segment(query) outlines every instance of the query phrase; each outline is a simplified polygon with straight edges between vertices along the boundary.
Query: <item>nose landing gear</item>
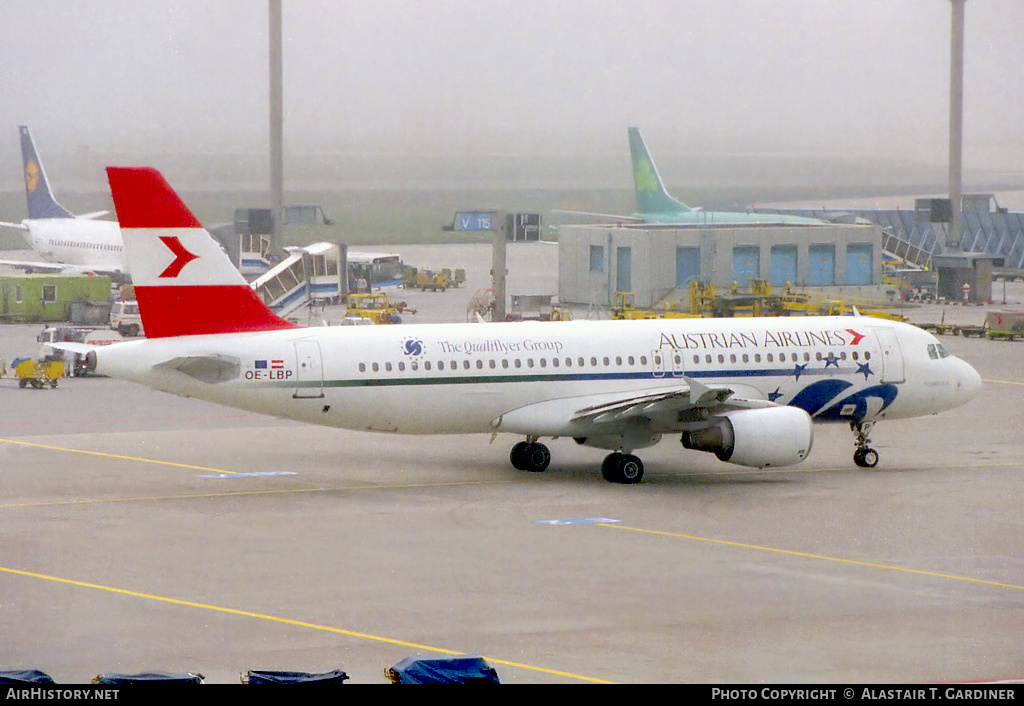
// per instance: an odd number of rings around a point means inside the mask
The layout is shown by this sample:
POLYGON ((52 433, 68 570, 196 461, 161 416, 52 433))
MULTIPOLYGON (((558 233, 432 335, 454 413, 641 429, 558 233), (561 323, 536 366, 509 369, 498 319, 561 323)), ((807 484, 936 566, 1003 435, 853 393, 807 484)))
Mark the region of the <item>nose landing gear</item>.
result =
POLYGON ((878 452, 869 446, 870 442, 869 435, 873 422, 852 422, 850 426, 856 437, 855 443, 857 448, 854 453, 853 459, 856 465, 863 468, 874 468, 877 464, 879 460, 878 452))

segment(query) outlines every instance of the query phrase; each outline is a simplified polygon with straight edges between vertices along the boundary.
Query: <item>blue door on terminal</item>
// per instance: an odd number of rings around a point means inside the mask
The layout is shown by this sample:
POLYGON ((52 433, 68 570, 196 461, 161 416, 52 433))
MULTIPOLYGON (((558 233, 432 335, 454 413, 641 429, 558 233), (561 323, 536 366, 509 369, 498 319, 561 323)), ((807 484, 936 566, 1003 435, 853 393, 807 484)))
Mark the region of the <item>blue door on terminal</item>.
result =
POLYGON ((691 281, 698 281, 700 278, 700 247, 676 247, 676 288, 684 288, 688 287, 691 281))
POLYGON ((797 245, 780 245, 771 247, 771 270, 770 283, 774 286, 781 287, 788 283, 797 284, 797 245))
POLYGON ((846 284, 851 285, 871 285, 873 281, 873 246, 869 243, 864 244, 848 244, 846 262, 846 284))
POLYGON ((835 285, 835 245, 813 245, 809 246, 808 279, 808 286, 830 286, 835 285))
POLYGON ((616 247, 616 291, 621 292, 631 292, 631 247, 616 247))
POLYGON ((733 278, 740 286, 745 286, 751 278, 760 278, 760 248, 756 246, 740 246, 733 249, 733 278))

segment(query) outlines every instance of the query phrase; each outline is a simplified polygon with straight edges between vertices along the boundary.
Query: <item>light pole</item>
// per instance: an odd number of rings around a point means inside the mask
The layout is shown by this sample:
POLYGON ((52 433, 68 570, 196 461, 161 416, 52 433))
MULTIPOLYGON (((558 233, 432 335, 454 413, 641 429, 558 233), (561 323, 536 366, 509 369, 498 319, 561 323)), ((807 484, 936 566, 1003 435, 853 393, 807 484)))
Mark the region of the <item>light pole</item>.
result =
POLYGON ((272 225, 270 249, 272 253, 280 253, 282 249, 281 236, 282 231, 281 224, 284 213, 283 161, 283 88, 282 55, 282 9, 281 0, 268 0, 269 18, 269 43, 270 85, 269 97, 270 149, 270 167, 272 218, 272 225))
POLYGON ((963 85, 965 0, 950 0, 952 9, 951 32, 950 84, 949 117, 949 192, 952 214, 947 236, 946 251, 959 251, 961 238, 962 180, 963 85))

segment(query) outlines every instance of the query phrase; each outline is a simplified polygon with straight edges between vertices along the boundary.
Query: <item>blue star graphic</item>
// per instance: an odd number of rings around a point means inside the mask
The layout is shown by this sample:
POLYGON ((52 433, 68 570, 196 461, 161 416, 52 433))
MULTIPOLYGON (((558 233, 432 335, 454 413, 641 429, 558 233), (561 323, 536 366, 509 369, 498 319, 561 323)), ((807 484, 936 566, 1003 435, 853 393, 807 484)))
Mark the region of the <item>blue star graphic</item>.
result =
POLYGON ((827 369, 830 365, 834 365, 838 370, 839 366, 838 364, 838 360, 833 353, 829 353, 825 361, 825 368, 827 369))
POLYGON ((796 364, 794 372, 795 378, 797 380, 799 380, 800 375, 802 375, 808 364, 796 364))
POLYGON ((768 396, 769 401, 773 402, 782 397, 784 395, 780 392, 780 388, 777 387, 775 391, 769 393, 768 396))
POLYGON ((858 368, 856 373, 860 373, 864 374, 866 381, 868 376, 874 374, 871 370, 868 363, 864 363, 862 364, 858 364, 858 368))

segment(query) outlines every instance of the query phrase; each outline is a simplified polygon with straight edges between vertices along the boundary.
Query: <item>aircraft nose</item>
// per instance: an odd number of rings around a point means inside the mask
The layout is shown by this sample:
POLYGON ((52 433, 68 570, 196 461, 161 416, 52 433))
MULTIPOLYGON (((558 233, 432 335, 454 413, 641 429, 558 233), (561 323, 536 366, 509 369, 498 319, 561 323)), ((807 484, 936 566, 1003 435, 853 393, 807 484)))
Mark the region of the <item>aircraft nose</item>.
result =
POLYGON ((980 375, 970 364, 958 359, 959 367, 956 378, 957 395, 961 404, 969 401, 978 395, 982 387, 982 380, 980 375))

